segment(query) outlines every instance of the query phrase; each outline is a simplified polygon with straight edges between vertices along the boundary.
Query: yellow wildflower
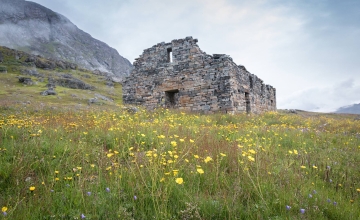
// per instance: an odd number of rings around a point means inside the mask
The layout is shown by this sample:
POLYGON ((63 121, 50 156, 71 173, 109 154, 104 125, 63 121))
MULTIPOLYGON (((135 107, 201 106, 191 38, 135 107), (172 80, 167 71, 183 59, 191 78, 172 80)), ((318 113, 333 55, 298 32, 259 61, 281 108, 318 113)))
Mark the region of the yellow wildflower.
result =
POLYGON ((176 178, 175 181, 177 184, 183 184, 184 183, 183 178, 176 178))
POLYGON ((306 166, 301 165, 303 166, 299 166, 303 169, 307 168, 306 167, 306 166))
POLYGON ((213 159, 211 157, 207 156, 204 160, 205 163, 207 163, 211 161, 213 159))
POLYGON ((194 140, 190 139, 189 141, 190 143, 194 143, 194 140))
POLYGON ((249 155, 248 158, 248 160, 254 162, 255 161, 255 157, 254 159, 253 157, 249 155))
POLYGON ((170 143, 173 147, 177 146, 177 142, 175 141, 171 141, 170 143))
POLYGON ((31 186, 29 189, 30 191, 34 191, 35 190, 35 186, 31 186))
POLYGON ((248 152, 252 154, 256 154, 256 151, 252 149, 248 151, 248 152))
POLYGON ((109 158, 113 156, 115 154, 111 153, 108 153, 107 156, 109 158))
POLYGON ((219 154, 223 157, 227 156, 225 155, 227 154, 221 153, 219 154))
POLYGON ((2 212, 5 212, 9 209, 5 206, 3 207, 2 208, 2 212))
POLYGON ((197 171, 199 174, 203 174, 204 173, 203 169, 199 168, 198 167, 197 171))
POLYGON ((198 159, 200 157, 198 155, 194 155, 194 157, 198 159))

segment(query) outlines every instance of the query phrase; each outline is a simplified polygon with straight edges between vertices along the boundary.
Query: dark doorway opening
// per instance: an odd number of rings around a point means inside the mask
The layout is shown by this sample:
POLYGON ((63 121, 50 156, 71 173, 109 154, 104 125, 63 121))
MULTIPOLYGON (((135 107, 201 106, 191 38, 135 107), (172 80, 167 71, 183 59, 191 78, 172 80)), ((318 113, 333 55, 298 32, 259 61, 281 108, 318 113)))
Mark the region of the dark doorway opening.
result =
POLYGON ((175 89, 177 90, 173 90, 165 91, 165 104, 167 108, 174 108, 177 104, 179 90, 175 89))
POLYGON ((245 92, 245 99, 246 109, 246 113, 250 113, 251 112, 250 103, 250 97, 248 92, 245 92))

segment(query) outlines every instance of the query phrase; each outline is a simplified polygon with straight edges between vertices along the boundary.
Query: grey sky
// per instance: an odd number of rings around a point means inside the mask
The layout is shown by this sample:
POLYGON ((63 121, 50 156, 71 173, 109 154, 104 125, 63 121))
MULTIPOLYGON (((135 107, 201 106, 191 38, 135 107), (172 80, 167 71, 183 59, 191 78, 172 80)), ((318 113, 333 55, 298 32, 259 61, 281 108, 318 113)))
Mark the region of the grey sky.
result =
POLYGON ((165 0, 32 0, 65 16, 81 29, 118 50, 120 54, 132 62, 141 54, 143 50, 163 41, 168 42, 172 40, 192 36, 199 40, 198 44, 202 50, 209 54, 222 53, 230 55, 237 64, 242 64, 250 71, 277 89, 278 108, 295 108, 318 111, 331 111, 341 106, 360 102, 360 0, 354 0, 194 0, 183 0, 179 1, 165 0))

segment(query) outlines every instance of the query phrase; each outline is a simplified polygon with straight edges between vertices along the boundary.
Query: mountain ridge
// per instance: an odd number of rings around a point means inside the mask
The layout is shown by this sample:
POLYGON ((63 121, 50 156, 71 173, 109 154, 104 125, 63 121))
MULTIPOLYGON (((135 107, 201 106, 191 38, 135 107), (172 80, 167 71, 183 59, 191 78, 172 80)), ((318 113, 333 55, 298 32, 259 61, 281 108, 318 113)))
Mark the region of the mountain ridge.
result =
POLYGON ((356 114, 360 114, 360 103, 358 104, 354 104, 341 107, 336 110, 335 113, 341 113, 356 114))
POLYGON ((0 11, 0 44, 7 47, 46 57, 47 58, 65 60, 69 62, 78 64, 81 67, 92 70, 98 69, 103 72, 110 72, 119 77, 123 77, 128 75, 132 69, 131 63, 125 58, 120 55, 115 49, 100 41, 94 38, 89 34, 81 30, 66 17, 43 6, 33 2, 22 0, 1 0, 0 11))

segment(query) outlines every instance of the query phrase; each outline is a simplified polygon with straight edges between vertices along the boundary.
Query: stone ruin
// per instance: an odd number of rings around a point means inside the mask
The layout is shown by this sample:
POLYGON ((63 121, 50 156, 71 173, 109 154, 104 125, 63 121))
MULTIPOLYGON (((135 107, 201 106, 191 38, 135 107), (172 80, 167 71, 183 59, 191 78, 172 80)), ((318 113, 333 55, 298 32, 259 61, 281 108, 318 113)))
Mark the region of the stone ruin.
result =
POLYGON ((187 37, 183 39, 174 40, 169 43, 162 42, 148 49, 144 50, 143 54, 133 62, 134 68, 130 74, 123 82, 123 103, 128 104, 141 105, 151 110, 159 107, 180 109, 186 111, 196 111, 208 113, 216 112, 233 113, 258 113, 276 110, 276 89, 269 85, 265 85, 261 79, 247 71, 244 66, 238 65, 234 62, 230 56, 223 54, 217 54, 209 55, 202 51, 197 44, 198 40, 191 37, 187 37))

